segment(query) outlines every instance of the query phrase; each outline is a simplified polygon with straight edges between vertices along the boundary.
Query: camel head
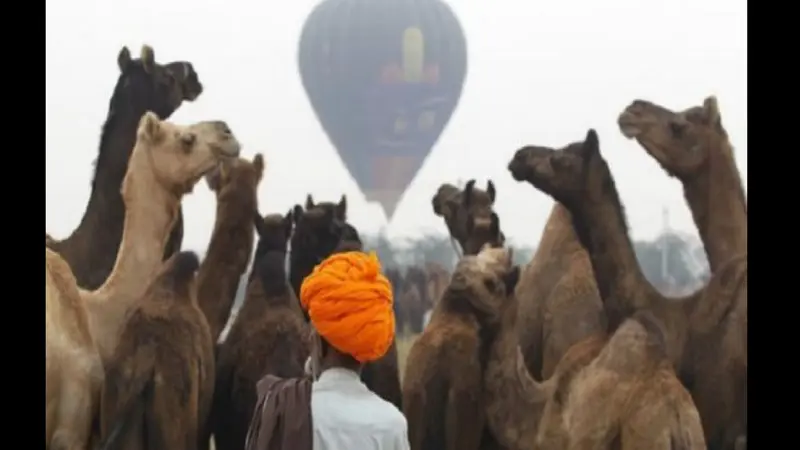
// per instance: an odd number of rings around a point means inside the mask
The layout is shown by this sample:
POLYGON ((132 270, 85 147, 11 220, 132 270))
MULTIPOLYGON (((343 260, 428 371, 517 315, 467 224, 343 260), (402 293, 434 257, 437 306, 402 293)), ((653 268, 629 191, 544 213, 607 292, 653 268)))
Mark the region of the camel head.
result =
POLYGON ((511 249, 494 247, 487 245, 476 255, 467 255, 458 262, 442 300, 446 302, 450 299, 461 299, 467 303, 467 308, 471 309, 484 325, 496 325, 506 308, 512 302, 514 290, 519 279, 519 266, 513 265, 513 253, 511 249))
POLYGON ((293 226, 292 211, 289 211, 286 215, 272 214, 262 217, 256 212, 254 218, 255 227, 258 238, 254 260, 258 260, 260 256, 270 252, 286 253, 288 243, 292 234, 293 226))
POLYGON ((169 190, 180 194, 189 193, 196 182, 214 168, 223 160, 238 157, 240 150, 240 144, 224 121, 206 121, 184 126, 161 120, 154 112, 147 112, 142 117, 138 125, 136 147, 145 151, 156 180, 169 190))
POLYGON ((344 194, 338 203, 327 202, 315 203, 313 197, 309 194, 306 200, 305 209, 299 205, 294 206, 293 215, 295 230, 292 240, 292 249, 301 249, 305 252, 313 252, 312 256, 321 260, 333 253, 339 245, 345 230, 347 207, 347 200, 344 194))
POLYGON ((475 255, 485 243, 491 242, 496 245, 498 241, 502 241, 502 233, 491 234, 492 209, 496 196, 496 191, 493 182, 489 180, 485 191, 475 188, 475 179, 467 182, 463 191, 450 184, 443 184, 437 191, 432 200, 434 213, 444 219, 450 233, 460 244, 465 255, 475 255))
POLYGON ((264 165, 263 155, 259 153, 255 155, 252 162, 241 158, 221 161, 213 170, 206 174, 205 179, 210 189, 215 192, 218 198, 229 191, 233 195, 242 188, 248 191, 255 191, 263 177, 264 165))
POLYGON ((601 196, 614 190, 610 171, 600 152, 598 134, 590 128, 584 141, 570 144, 562 149, 558 150, 549 147, 527 146, 518 150, 509 164, 508 169, 515 180, 528 182, 541 191, 549 195, 569 208, 581 201, 600 202, 601 196))
POLYGON ((123 47, 119 52, 117 61, 120 74, 111 102, 110 109, 117 112, 149 110, 155 112, 161 119, 167 119, 179 108, 183 101, 193 101, 202 93, 203 88, 191 63, 183 61, 172 62, 162 65, 155 62, 153 47, 144 45, 138 59, 133 59, 127 47, 123 47))
POLYGON ((683 180, 690 178, 703 167, 711 152, 723 148, 729 148, 727 134, 722 125, 717 101, 714 96, 706 98, 702 106, 696 106, 677 113, 651 102, 636 100, 625 109, 618 118, 618 124, 623 135, 628 138, 636 140, 662 167, 670 175, 683 180))

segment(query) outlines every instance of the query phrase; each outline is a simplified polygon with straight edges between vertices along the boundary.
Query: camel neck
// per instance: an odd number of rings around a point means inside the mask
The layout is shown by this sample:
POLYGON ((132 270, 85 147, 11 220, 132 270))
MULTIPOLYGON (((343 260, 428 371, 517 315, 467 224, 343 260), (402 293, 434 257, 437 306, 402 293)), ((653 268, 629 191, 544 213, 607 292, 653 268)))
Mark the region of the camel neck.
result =
POLYGON ((137 146, 132 153, 127 174, 122 188, 126 209, 122 240, 114 267, 110 276, 100 288, 89 294, 91 306, 102 309, 102 314, 92 314, 92 325, 101 327, 97 341, 103 355, 108 355, 103 350, 114 349, 116 335, 129 308, 141 298, 155 274, 160 269, 165 245, 178 214, 180 203, 180 197, 162 185, 153 171, 152 163, 146 150, 137 146))
POLYGON ((527 370, 520 350, 516 322, 517 310, 513 307, 508 307, 501 320, 500 327, 491 346, 485 375, 487 422, 493 436, 504 447, 510 449, 528 448, 531 442, 535 442, 539 422, 550 393, 548 382, 539 383, 531 377, 527 370))
MULTIPOLYGON (((655 292, 641 270, 632 245, 621 206, 612 199, 606 198, 598 202, 587 201, 579 203, 578 207, 572 210, 574 228, 580 241, 588 252, 601 298, 607 311, 610 329, 614 330, 624 319, 638 309, 648 306, 649 295, 641 295, 640 287, 647 286, 655 292)), ((616 195, 616 191, 609 193, 616 195)), ((612 186, 608 189, 617 189, 612 186)))
POLYGON ((706 168, 698 175, 684 183, 684 195, 692 213, 707 254, 711 273, 715 272, 721 265, 734 256, 747 251, 747 206, 740 176, 731 147, 727 140, 718 148, 709 149, 709 158, 706 168))

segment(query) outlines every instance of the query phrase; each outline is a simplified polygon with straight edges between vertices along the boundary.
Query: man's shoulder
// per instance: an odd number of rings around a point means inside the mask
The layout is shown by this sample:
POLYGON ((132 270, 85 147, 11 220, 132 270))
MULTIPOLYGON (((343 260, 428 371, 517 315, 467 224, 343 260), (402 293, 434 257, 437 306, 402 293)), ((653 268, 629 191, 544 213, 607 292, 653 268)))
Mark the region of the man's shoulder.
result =
POLYGON ((393 404, 385 400, 371 391, 372 397, 371 402, 373 403, 376 414, 387 424, 396 427, 402 427, 404 431, 408 425, 405 417, 401 411, 393 404))

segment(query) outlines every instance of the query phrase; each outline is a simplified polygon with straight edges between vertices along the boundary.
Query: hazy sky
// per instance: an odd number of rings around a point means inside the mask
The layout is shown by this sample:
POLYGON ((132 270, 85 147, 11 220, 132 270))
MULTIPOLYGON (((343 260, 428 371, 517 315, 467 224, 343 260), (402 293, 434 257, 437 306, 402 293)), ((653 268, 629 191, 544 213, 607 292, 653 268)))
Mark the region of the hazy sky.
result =
MULTIPOLYGON (((698 105, 710 93, 718 96, 724 124, 735 147, 738 164, 746 184, 747 162, 747 33, 745 0, 561 0, 557 2, 449 0, 467 36, 469 61, 464 91, 453 117, 397 209, 393 222, 388 225, 380 207, 366 202, 315 117, 300 81, 297 65, 297 46, 302 24, 318 0, 265 1, 247 0, 73 0, 69 2, 46 0, 46 230, 55 237, 64 238, 78 225, 88 199, 91 175, 109 99, 118 75, 116 56, 124 44, 137 56, 142 43, 153 45, 157 61, 189 60, 193 63, 206 90, 196 102, 184 104, 171 120, 182 123, 208 119, 226 119, 243 144, 246 158, 263 151, 268 166, 259 191, 261 212, 284 212, 311 192, 317 200, 334 200, 347 193, 351 222, 366 232, 384 228, 392 239, 447 230, 431 210, 430 199, 439 183, 476 178, 481 186, 491 177, 499 191, 496 206, 507 237, 535 246, 553 201, 529 185, 513 181, 505 167, 516 149, 530 143, 558 146, 583 138, 589 126, 599 130, 602 148, 616 178, 635 238, 652 238, 662 230, 662 208, 668 207, 672 227, 696 234, 678 182, 667 177, 636 143, 622 138, 616 126, 616 117, 633 98, 645 98, 675 109, 698 105)), ((203 182, 183 201, 186 220, 184 248, 204 250, 214 222, 215 199, 203 182)))

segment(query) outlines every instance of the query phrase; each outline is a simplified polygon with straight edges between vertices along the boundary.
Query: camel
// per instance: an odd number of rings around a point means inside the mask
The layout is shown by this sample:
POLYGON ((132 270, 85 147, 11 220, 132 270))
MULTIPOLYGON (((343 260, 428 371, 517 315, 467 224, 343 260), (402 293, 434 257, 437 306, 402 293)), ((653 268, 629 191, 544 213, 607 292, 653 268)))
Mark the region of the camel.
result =
POLYGON ((89 447, 92 420, 95 415, 104 374, 102 364, 89 328, 89 319, 81 301, 75 278, 67 262, 58 254, 46 248, 46 421, 46 448, 52 450, 82 450, 89 447))
POLYGON ((501 248, 485 248, 477 256, 464 258, 458 265, 452 283, 461 285, 466 294, 462 299, 464 309, 478 314, 479 335, 487 357, 483 384, 486 420, 492 435, 502 447, 511 450, 534 449, 581 449, 590 450, 623 449, 705 449, 699 417, 688 393, 677 379, 665 354, 663 328, 651 313, 640 313, 627 321, 608 339, 604 329, 594 330, 595 334, 573 346, 559 363, 554 376, 543 383, 535 381, 526 369, 517 334, 518 302, 514 293, 521 272, 513 264, 512 251, 501 248))
POLYGON ((696 106, 680 112, 674 112, 651 102, 636 100, 623 111, 618 120, 619 126, 624 136, 636 140, 661 166, 670 176, 678 178, 682 183, 685 197, 692 213, 707 253, 711 274, 728 260, 747 251, 747 204, 733 150, 722 124, 717 99, 712 96, 705 99, 702 106, 696 106))
MULTIPOLYGON (((682 183, 685 196, 707 253, 711 274, 717 272, 730 261, 746 265, 747 245, 747 204, 733 150, 721 120, 717 99, 710 95, 703 103, 680 112, 674 112, 662 106, 643 100, 636 100, 621 113, 618 122, 621 131, 627 138, 636 139, 649 155, 654 158, 669 175, 678 178, 682 183)), ((746 367, 746 325, 738 327, 728 327, 723 338, 715 337, 719 341, 732 343, 741 340, 739 357, 746 367)), ((725 422, 705 419, 704 424, 711 446, 717 445, 717 436, 724 434, 725 422)), ((703 418, 717 415, 715 409, 723 407, 712 399, 695 396, 695 401, 703 418)), ((735 304, 733 312, 746 324, 746 279, 735 304)), ((716 353, 719 365, 726 364, 726 351, 716 353)), ((697 391, 712 392, 714 386, 708 386, 697 391)), ((746 430, 746 407, 742 421, 746 430)), ((731 445, 729 436, 726 446, 731 445)), ((746 270, 738 272, 746 275, 746 270)))
POLYGON ((118 448, 131 449, 154 448, 194 450, 198 448, 201 429, 211 408, 211 397, 203 398, 204 385, 209 381, 214 382, 213 358, 209 328, 197 302, 197 285, 195 277, 200 262, 194 252, 180 252, 165 262, 131 313, 121 332, 119 343, 106 366, 106 379, 101 402, 101 435, 106 448, 118 448))
MULTIPOLYGON (((122 328, 129 313, 143 295, 149 283, 160 269, 165 245, 178 215, 181 197, 206 173, 215 167, 221 159, 238 156, 240 145, 224 122, 204 122, 183 126, 160 120, 155 113, 147 112, 142 116, 137 133, 137 142, 133 150, 121 192, 126 204, 125 229, 113 272, 102 286, 94 291, 79 291, 88 316, 90 331, 103 362, 112 359, 122 328)), ((61 321, 47 322, 46 333, 57 337, 68 332, 61 321)), ((84 392, 75 388, 70 398, 89 397, 91 391, 100 387, 86 385, 84 392)), ((48 288, 62 290, 60 286, 47 283, 48 288)), ((72 351, 80 352, 82 348, 76 347, 72 351)))
POLYGON ((253 267, 245 301, 231 328, 227 338, 218 348, 217 379, 214 397, 213 428, 216 450, 239 450, 244 448, 245 439, 257 398, 256 384, 266 373, 285 378, 303 376, 304 363, 309 353, 308 328, 287 278, 285 264, 287 246, 292 230, 293 221, 290 213, 285 216, 274 214, 255 218, 256 228, 259 238, 253 267))
POLYGON ((216 221, 205 257, 198 272, 198 302, 208 322, 211 332, 212 341, 216 343, 230 316, 231 310, 242 275, 248 267, 253 247, 253 213, 258 210, 257 190, 263 175, 264 163, 262 154, 256 154, 251 162, 240 158, 228 164, 220 164, 218 168, 207 175, 206 179, 211 190, 215 192, 217 199, 216 221))
MULTIPOLYGON (((485 436, 485 411, 482 394, 483 373, 487 356, 487 349, 482 343, 480 321, 485 313, 479 308, 471 308, 468 302, 473 289, 485 289, 480 281, 465 278, 464 273, 457 270, 441 298, 436 304, 429 323, 412 346, 407 357, 403 389, 403 405, 408 424, 408 431, 411 450, 463 450, 491 448, 492 444, 491 436, 485 436)), ((492 212, 490 228, 499 233, 499 218, 492 212)), ((468 255, 459 261, 459 266, 471 263, 479 257, 468 255)))
MULTIPOLYGON (((295 223, 295 229, 290 242, 291 251, 290 256, 289 279, 295 293, 299 294, 301 283, 317 264, 335 252, 362 250, 362 243, 355 227, 346 222, 347 206, 346 196, 343 195, 338 203, 326 202, 315 203, 312 196, 308 195, 305 204, 305 209, 299 205, 294 206, 292 215, 295 223)), ((385 356, 364 366, 361 373, 361 379, 368 388, 385 400, 393 404, 400 409, 402 397, 398 369, 396 342, 393 342, 385 356)), ((303 311, 305 321, 309 320, 307 314, 303 311)))
POLYGON ((463 191, 450 184, 441 185, 432 199, 434 214, 443 218, 451 237, 459 243, 464 255, 476 254, 486 242, 490 242, 497 247, 503 245, 504 237, 502 233, 496 237, 489 228, 492 223, 490 216, 496 195, 496 191, 493 182, 488 180, 486 192, 475 188, 475 180, 473 179, 467 182, 463 191))
POLYGON ((702 418, 708 444, 711 449, 733 449, 736 439, 746 434, 747 304, 747 260, 744 254, 730 260, 714 273, 706 287, 684 298, 673 299, 663 296, 646 280, 637 262, 628 232, 624 212, 610 171, 600 152, 598 135, 590 129, 584 141, 571 144, 560 150, 545 147, 529 146, 518 150, 508 167, 515 180, 528 182, 569 208, 579 240, 589 253, 598 288, 606 310, 611 330, 615 330, 624 319, 641 310, 650 310, 663 322, 666 329, 668 355, 684 384, 692 395, 702 418))
MULTIPOLYGON (((127 47, 122 48, 117 59, 120 74, 110 101, 108 116, 102 129, 99 152, 96 164, 89 202, 79 225, 67 239, 57 241, 48 236, 46 240, 46 246, 59 253, 69 264, 81 288, 91 290, 99 288, 107 279, 113 268, 122 239, 125 216, 125 206, 120 190, 136 140, 136 130, 142 116, 146 111, 152 111, 163 120, 168 119, 181 105, 183 101, 193 101, 202 93, 203 88, 191 63, 182 61, 174 62, 163 65, 156 63, 152 47, 143 46, 139 59, 132 59, 127 47)), ((179 213, 177 222, 164 250, 164 259, 180 250, 183 234, 182 213, 179 213)))

